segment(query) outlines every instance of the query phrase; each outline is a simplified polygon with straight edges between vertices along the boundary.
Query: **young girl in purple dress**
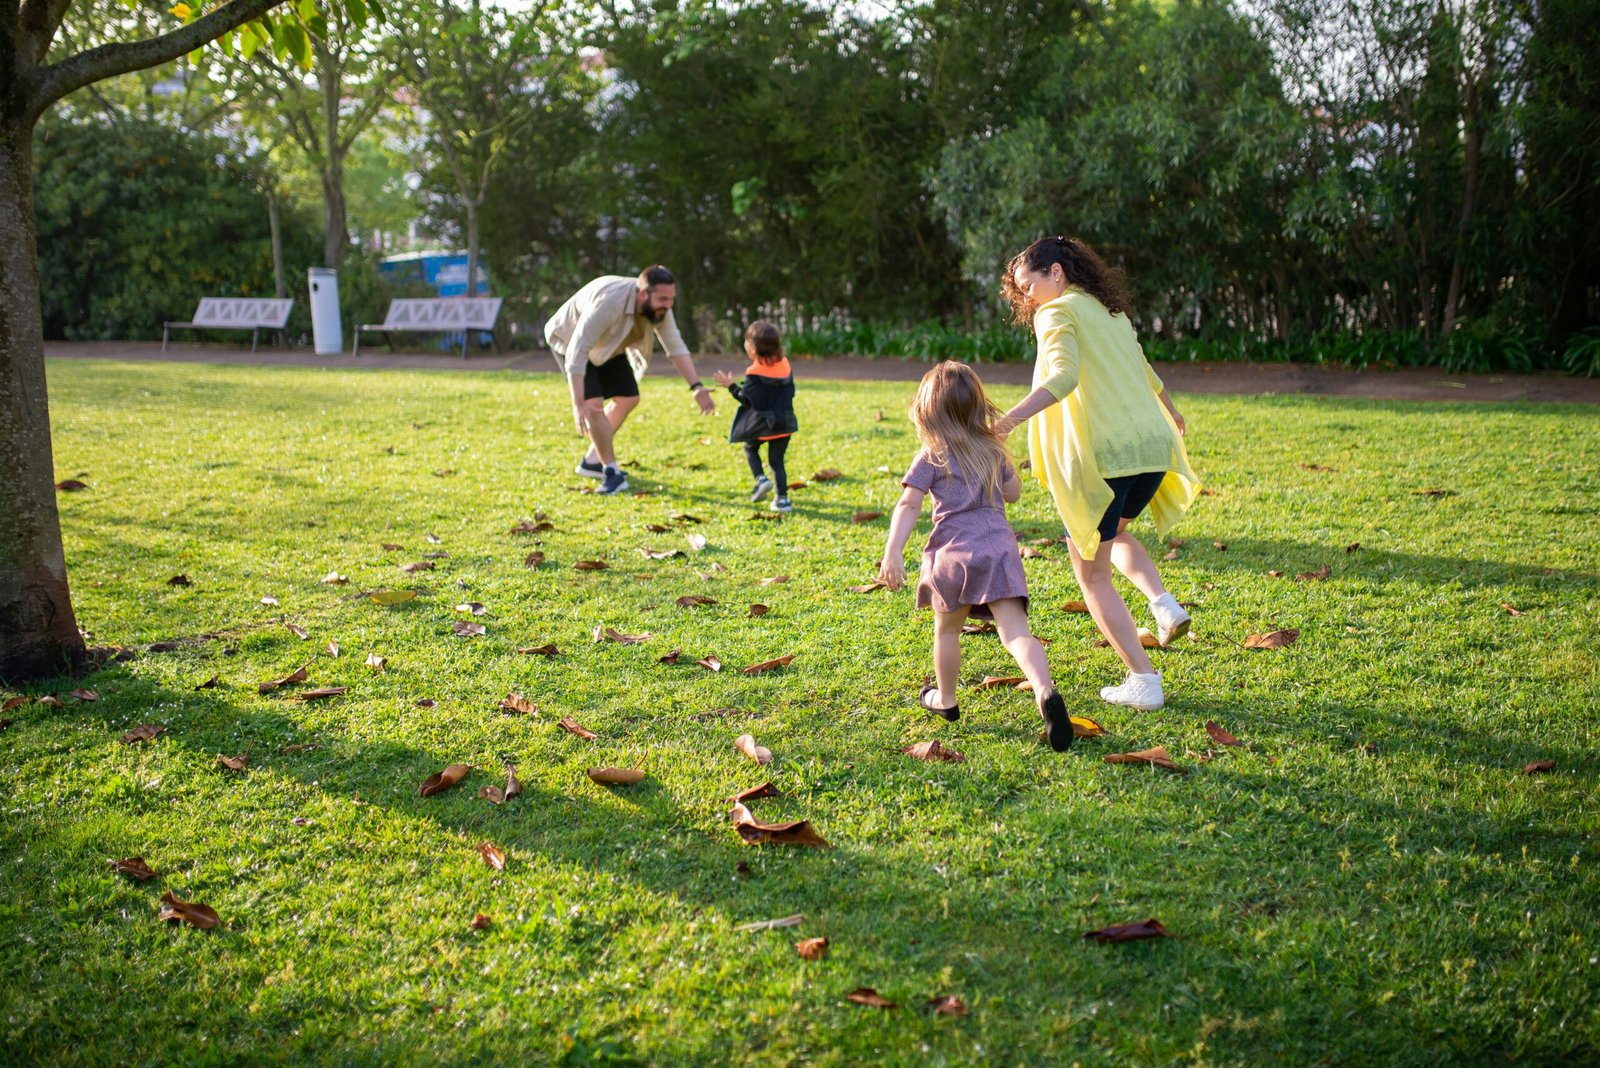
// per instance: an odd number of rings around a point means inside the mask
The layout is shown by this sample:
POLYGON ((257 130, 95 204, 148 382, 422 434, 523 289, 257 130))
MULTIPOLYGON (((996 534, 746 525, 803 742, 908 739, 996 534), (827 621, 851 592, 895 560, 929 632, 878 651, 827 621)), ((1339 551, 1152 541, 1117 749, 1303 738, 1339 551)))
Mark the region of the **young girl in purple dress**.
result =
POLYGON ((1073 741, 1073 729, 1063 701, 1053 684, 1042 644, 1030 632, 1027 615, 1028 593, 1015 534, 1005 516, 1005 505, 1021 497, 1021 480, 993 424, 1000 414, 986 396, 977 375, 964 364, 945 361, 924 375, 909 413, 923 445, 902 481, 903 493, 893 512, 879 577, 892 591, 905 585, 904 548, 918 518, 925 494, 934 498, 933 528, 922 558, 916 605, 935 609, 934 660, 936 684, 924 687, 917 700, 924 708, 954 722, 959 716, 956 694, 961 656, 960 637, 968 616, 993 619, 1003 643, 1031 684, 1052 750, 1065 751, 1073 741))

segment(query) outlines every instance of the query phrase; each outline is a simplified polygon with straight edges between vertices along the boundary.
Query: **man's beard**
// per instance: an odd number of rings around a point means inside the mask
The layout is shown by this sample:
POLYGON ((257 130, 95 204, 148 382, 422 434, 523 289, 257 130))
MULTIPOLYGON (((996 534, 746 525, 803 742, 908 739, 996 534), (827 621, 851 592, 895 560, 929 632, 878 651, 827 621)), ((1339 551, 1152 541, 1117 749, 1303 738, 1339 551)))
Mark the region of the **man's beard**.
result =
POLYGON ((662 322, 670 310, 667 308, 657 308, 648 304, 638 313, 653 324, 658 324, 662 322))

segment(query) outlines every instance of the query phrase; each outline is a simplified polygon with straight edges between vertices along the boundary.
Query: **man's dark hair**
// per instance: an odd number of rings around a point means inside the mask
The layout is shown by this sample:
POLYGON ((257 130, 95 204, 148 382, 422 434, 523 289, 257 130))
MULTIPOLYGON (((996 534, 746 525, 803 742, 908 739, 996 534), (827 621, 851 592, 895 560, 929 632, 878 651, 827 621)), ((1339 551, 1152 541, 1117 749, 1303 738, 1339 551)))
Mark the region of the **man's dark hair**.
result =
POLYGON ((657 264, 644 268, 639 277, 639 281, 647 290, 660 285, 676 285, 675 276, 664 266, 657 264))

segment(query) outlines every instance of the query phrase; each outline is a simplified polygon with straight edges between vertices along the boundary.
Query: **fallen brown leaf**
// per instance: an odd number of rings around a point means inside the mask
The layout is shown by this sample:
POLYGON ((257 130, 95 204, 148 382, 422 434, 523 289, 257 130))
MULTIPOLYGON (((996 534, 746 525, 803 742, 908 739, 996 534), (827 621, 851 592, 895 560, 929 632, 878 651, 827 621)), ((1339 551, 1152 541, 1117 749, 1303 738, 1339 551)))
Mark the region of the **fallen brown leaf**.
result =
POLYGON ((336 571, 332 571, 319 580, 321 584, 334 585, 344 585, 348 584, 348 578, 336 571))
POLYGON ((1441 488, 1432 488, 1428 489, 1412 491, 1412 495, 1434 497, 1453 495, 1453 491, 1441 488))
POLYGON ((96 691, 88 689, 75 689, 68 692, 68 696, 72 697, 85 702, 94 702, 99 700, 100 696, 96 691))
POLYGON ((685 595, 677 598, 675 603, 680 607, 687 608, 701 606, 712 606, 719 603, 714 599, 703 595, 685 595))
POLYGON ((1045 554, 1037 549, 1027 545, 1018 545, 1019 554, 1022 558, 1027 559, 1042 558, 1045 554))
POLYGON ((545 562, 546 557, 544 552, 536 550, 527 554, 524 559, 524 567, 531 569, 536 569, 542 567, 545 562))
POLYGON ((636 635, 627 635, 611 627, 597 625, 592 633, 593 641, 607 640, 622 644, 637 644, 645 642, 651 638, 651 634, 647 632, 636 635))
POLYGON ((486 930, 491 926, 492 922, 491 918, 485 914, 480 913, 476 913, 469 925, 472 930, 486 930))
POLYGON ((803 820, 777 824, 769 824, 756 821, 744 804, 736 803, 730 813, 730 817, 737 832, 747 844, 760 844, 765 843, 786 844, 820 848, 832 848, 829 844, 812 829, 808 821, 803 820))
POLYGON ((678 558, 682 558, 685 554, 682 549, 656 550, 644 548, 637 550, 644 556, 649 559, 660 560, 678 558))
POLYGON ((291 633, 301 640, 308 640, 310 636, 307 630, 295 624, 285 622, 284 625, 291 633))
POLYGON ((520 795, 522 788, 520 781, 516 776, 516 769, 514 765, 507 764, 507 784, 503 793, 504 799, 509 800, 520 795))
POLYGON ((1295 574, 1295 581, 1299 582, 1316 581, 1326 580, 1331 574, 1331 567, 1325 564, 1314 570, 1295 574))
POLYGON ((477 848, 487 866, 496 871, 504 871, 506 861, 505 854, 495 845, 487 841, 479 844, 477 848))
POLYGON ((1294 642, 1298 637, 1300 632, 1298 628, 1276 630, 1263 634, 1248 634, 1242 646, 1247 649, 1261 649, 1270 650, 1282 648, 1294 642))
POLYGON ((1003 687, 1014 687, 1028 680, 1023 676, 1011 677, 1004 677, 986 676, 983 680, 976 684, 974 688, 980 690, 984 690, 1003 687))
POLYGON ((337 658, 340 654, 340 648, 337 642, 331 640, 325 645, 325 650, 331 658, 337 658))
POLYGON ((794 654, 784 656, 742 668, 742 673, 749 675, 756 674, 788 666, 794 658, 794 654))
POLYGON ((1068 613, 1088 613, 1089 609, 1086 603, 1082 601, 1069 601, 1062 605, 1061 611, 1068 613))
POLYGON ((513 535, 525 535, 552 531, 554 528, 552 523, 545 521, 531 522, 527 520, 521 520, 510 529, 509 533, 513 535))
POLYGON ((595 782, 607 785, 633 785, 645 779, 645 772, 640 769, 624 769, 612 767, 594 767, 587 770, 588 777, 595 782))
POLYGON ((708 656, 698 660, 696 664, 709 671, 714 672, 720 672, 722 668, 722 662, 716 656, 708 656))
POLYGON ((149 867, 143 858, 139 856, 135 856, 111 862, 111 867, 118 873, 126 875, 138 881, 145 881, 158 877, 159 873, 149 867))
POLYGON ((930 999, 925 1006, 926 1010, 930 1011, 937 1015, 960 1016, 967 1016, 969 1010, 961 998, 951 995, 945 995, 930 999))
POLYGON ((770 586, 785 583, 789 580, 789 576, 784 574, 764 578, 758 581, 758 585, 763 586, 770 586))
POLYGON ((576 562, 573 566, 575 570, 584 571, 596 571, 608 569, 608 565, 605 561, 592 560, 581 560, 576 562))
POLYGON ((424 698, 414 702, 415 707, 426 709, 431 709, 437 707, 437 703, 434 699, 424 698))
POLYGON ((425 535, 425 540, 431 544, 442 544, 443 539, 431 532, 425 535))
POLYGON ((883 997, 871 987, 859 987, 845 996, 848 1001, 861 1005, 883 1009, 894 1009, 899 1006, 883 997))
POLYGON ((794 944, 797 954, 803 959, 810 961, 820 960, 827 951, 829 943, 827 937, 816 937, 799 941, 794 944))
POLYGON ((148 723, 137 726, 121 736, 122 744, 129 745, 150 740, 167 729, 163 726, 148 723))
POLYGON ((811 477, 811 481, 822 482, 834 481, 843 477, 843 473, 839 469, 827 468, 814 473, 811 477))
POLYGON ((886 584, 877 580, 865 584, 849 587, 849 592, 858 593, 868 593, 887 588, 886 584))
POLYGON ((463 637, 481 636, 486 634, 486 625, 465 621, 455 621, 452 625, 453 634, 463 637))
POLYGON ((1162 648, 1161 644, 1157 636, 1146 628, 1140 627, 1137 632, 1137 636, 1142 647, 1147 648, 1162 648))
POLYGON ((779 790, 770 780, 755 787, 749 788, 733 796, 731 800, 736 803, 742 803, 747 801, 771 797, 779 796, 779 790))
POLYGON ((67 479, 56 483, 55 488, 60 491, 67 492, 81 491, 88 488, 87 484, 77 479, 67 479))
POLYGON ((1525 614, 1521 611, 1508 602, 1501 605, 1502 609, 1510 616, 1519 616, 1525 614))
POLYGON ((965 761, 965 756, 957 751, 945 747, 936 739, 925 742, 915 744, 903 750, 903 753, 917 759, 933 762, 943 762, 960 763, 965 761))
POLYGON ((1352 554, 1361 549, 1361 542, 1353 542, 1346 546, 1345 550, 1346 554, 1352 554))
MULTIPOLYGON (((0 706, 0 713, 8 712, 27 703, 30 699, 25 696, 15 696, 5 700, 0 706)), ((204 688, 206 684, 202 684, 202 686, 197 688, 204 688)))
POLYGON ((459 763, 449 765, 443 770, 427 778, 421 785, 419 792, 422 797, 432 796, 457 785, 472 769, 472 765, 459 763))
POLYGON ((998 629, 992 620, 969 620, 962 625, 962 634, 977 635, 998 634, 998 629))
POLYGON ((1069 716, 1076 737, 1090 738, 1104 736, 1107 732, 1099 723, 1088 717, 1069 716))
POLYGON ((386 657, 380 656, 374 652, 369 654, 365 661, 365 666, 375 672, 385 672, 387 661, 386 657))
POLYGON ((402 565, 400 569, 407 573, 416 573, 434 570, 436 565, 433 561, 423 560, 402 565))
POLYGON ((1266 572, 1266 576, 1274 578, 1280 578, 1284 576, 1284 572, 1281 570, 1274 569, 1266 572))
POLYGON ((1145 750, 1129 753, 1108 754, 1103 758, 1104 762, 1114 764, 1145 764, 1184 774, 1187 770, 1174 764, 1164 746, 1158 746, 1145 750))
POLYGON ((882 517, 884 513, 880 511, 875 511, 861 510, 853 513, 851 519, 852 524, 861 524, 873 521, 882 517))
POLYGON ((656 523, 645 524, 644 528, 647 532, 656 533, 667 533, 671 531, 671 528, 665 525, 656 523))
POLYGON ((394 543, 380 543, 380 547, 385 551, 391 552, 400 551, 403 547, 402 545, 394 543))
POLYGON ((292 699, 303 702, 326 699, 342 695, 347 692, 347 687, 328 687, 301 691, 292 695, 292 699))
POLYGON ((186 574, 180 573, 168 579, 166 584, 173 586, 179 586, 183 587, 192 586, 193 584, 186 574))
POLYGON ((788 916, 766 920, 750 922, 733 926, 732 931, 743 933, 787 928, 799 925, 805 918, 804 914, 793 914, 788 916))
POLYGON ((702 519, 691 514, 681 512, 670 515, 669 519, 674 522, 697 524, 703 523, 702 519))
POLYGON ((560 728, 578 737, 588 740, 594 740, 598 738, 598 734, 580 725, 572 717, 564 717, 557 723, 560 728))
POLYGON ((561 655, 560 651, 556 645, 552 643, 535 647, 522 647, 517 649, 518 653, 524 655, 536 655, 552 657, 561 655))
POLYGON ((1555 760, 1537 760, 1528 763, 1522 769, 1522 774, 1527 775, 1531 775, 1546 772, 1552 770, 1557 766, 1555 760))
POLYGON ((1243 743, 1232 734, 1214 721, 1208 720, 1204 725, 1206 731, 1217 744, 1225 746, 1243 746, 1243 743))
POLYGON ((771 751, 764 747, 757 745, 752 735, 744 734, 735 739, 734 745, 736 749, 758 764, 763 765, 769 764, 773 759, 771 751))
POLYGON ((162 894, 163 905, 157 917, 162 921, 181 921, 201 929, 209 929, 217 927, 221 921, 215 910, 206 905, 194 902, 185 902, 175 896, 170 890, 162 894))
POLYGON ((455 605, 455 611, 468 613, 474 616, 481 616, 487 614, 487 608, 482 603, 476 602, 466 602, 455 605))
POLYGON ((249 756, 254 742, 247 744, 246 750, 237 756, 226 757, 219 754, 216 758, 216 763, 228 770, 239 772, 246 770, 249 756))
POLYGON ((536 707, 524 697, 514 692, 508 692, 504 698, 498 703, 497 707, 503 710, 533 717, 538 715, 536 707))
POLYGON ((748 517, 748 521, 781 521, 784 517, 782 513, 773 512, 753 512, 748 517))
POLYGON ((679 661, 682 652, 681 649, 673 649, 668 653, 658 658, 658 663, 669 665, 676 665, 679 661))
POLYGON ((748 618, 759 618, 767 614, 770 610, 767 605, 758 603, 750 604, 748 618))
POLYGON ((1100 943, 1117 943, 1144 939, 1172 937, 1169 931, 1157 920, 1152 918, 1139 923, 1115 925, 1084 933, 1083 938, 1100 943))
POLYGON ((1163 555, 1162 559, 1166 561, 1175 561, 1179 559, 1180 555, 1178 549, 1172 549, 1163 555))
POLYGON ((401 590, 374 591, 368 594, 368 598, 378 604, 385 606, 393 606, 405 603, 415 599, 418 595, 416 590, 401 590))

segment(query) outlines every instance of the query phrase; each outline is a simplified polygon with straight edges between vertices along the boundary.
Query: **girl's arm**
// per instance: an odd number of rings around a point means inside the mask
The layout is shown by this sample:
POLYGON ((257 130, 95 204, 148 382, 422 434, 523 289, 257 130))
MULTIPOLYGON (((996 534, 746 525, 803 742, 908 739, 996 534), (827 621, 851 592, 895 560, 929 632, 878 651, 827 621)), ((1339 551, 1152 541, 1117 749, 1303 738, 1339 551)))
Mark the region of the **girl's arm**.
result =
POLYGON ((1008 464, 1001 485, 1001 495, 1004 502, 1008 504, 1018 502, 1022 493, 1022 482, 1015 466, 1008 464))
POLYGON ((897 590, 905 584, 904 548, 918 519, 925 493, 906 486, 893 512, 878 578, 891 590, 897 590))

